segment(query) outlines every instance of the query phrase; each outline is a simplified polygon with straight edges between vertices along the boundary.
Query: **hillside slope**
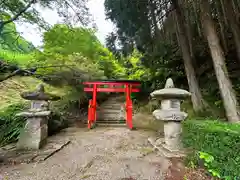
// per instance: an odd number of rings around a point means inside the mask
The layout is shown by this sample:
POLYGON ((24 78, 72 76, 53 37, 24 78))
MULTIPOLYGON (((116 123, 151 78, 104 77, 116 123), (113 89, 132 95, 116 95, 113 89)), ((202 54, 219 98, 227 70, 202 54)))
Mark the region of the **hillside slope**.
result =
POLYGON ((46 92, 50 92, 59 96, 62 96, 67 95, 68 89, 68 87, 61 88, 57 88, 47 84, 35 78, 31 77, 14 77, 12 78, 7 80, 0 83, 0 103, 1 101, 0 107, 0 111, 2 111, 6 109, 8 107, 15 104, 18 104, 26 102, 25 100, 20 97, 20 93, 27 91, 31 91, 35 89, 36 86, 40 83, 44 84, 46 92))

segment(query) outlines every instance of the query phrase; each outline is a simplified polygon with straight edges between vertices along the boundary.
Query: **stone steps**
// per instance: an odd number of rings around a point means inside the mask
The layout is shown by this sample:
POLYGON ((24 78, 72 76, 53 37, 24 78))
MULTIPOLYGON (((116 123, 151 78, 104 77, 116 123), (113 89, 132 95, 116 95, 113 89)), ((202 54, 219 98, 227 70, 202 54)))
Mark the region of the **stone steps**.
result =
POLYGON ((99 109, 117 109, 115 110, 120 109, 121 109, 122 105, 123 104, 112 104, 108 103, 110 104, 104 104, 99 107, 99 109))
POLYGON ((97 112, 100 112, 109 111, 107 112, 112 111, 119 111, 123 108, 119 106, 117 107, 112 107, 108 106, 110 107, 104 107, 104 106, 100 108, 97 108, 97 112))
POLYGON ((102 126, 126 126, 125 117, 125 112, 122 111, 122 107, 124 104, 124 102, 125 98, 120 96, 121 97, 117 96, 119 97, 114 97, 109 99, 101 104, 98 108, 96 114, 97 117, 96 124, 102 126))
MULTIPOLYGON (((124 120, 97 120, 96 123, 99 124, 124 124, 127 122, 124 120)), ((87 123, 87 122, 88 121, 84 122, 87 123)))
POLYGON ((106 110, 102 111, 98 111, 96 112, 97 116, 107 116, 105 115, 114 116, 112 115, 117 116, 124 116, 125 113, 120 110, 106 110))
POLYGON ((119 108, 105 108, 97 109, 96 112, 99 113, 111 113, 109 114, 115 113, 119 113, 121 110, 120 106, 119 108))
POLYGON ((104 120, 109 121, 120 121, 125 119, 121 118, 112 116, 106 115, 105 116, 101 116, 99 117, 98 115, 97 120, 99 122, 104 120))
POLYGON ((106 127, 110 126, 111 127, 125 127, 126 125, 127 124, 122 124, 116 123, 112 124, 106 123, 97 123, 97 126, 106 127))
POLYGON ((124 117, 125 113, 120 110, 122 109, 117 110, 109 109, 104 109, 106 110, 98 111, 97 112, 97 120, 102 120, 100 119, 109 120, 119 120, 124 119, 124 117))

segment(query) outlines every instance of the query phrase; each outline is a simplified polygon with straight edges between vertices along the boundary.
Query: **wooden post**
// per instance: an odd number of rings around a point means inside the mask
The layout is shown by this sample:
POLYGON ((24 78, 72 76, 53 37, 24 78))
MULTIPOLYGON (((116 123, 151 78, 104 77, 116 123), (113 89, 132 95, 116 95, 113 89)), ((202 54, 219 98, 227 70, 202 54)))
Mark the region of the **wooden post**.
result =
POLYGON ((128 84, 126 84, 126 121, 129 128, 131 129, 133 128, 132 119, 132 108, 131 93, 131 86, 128 84))

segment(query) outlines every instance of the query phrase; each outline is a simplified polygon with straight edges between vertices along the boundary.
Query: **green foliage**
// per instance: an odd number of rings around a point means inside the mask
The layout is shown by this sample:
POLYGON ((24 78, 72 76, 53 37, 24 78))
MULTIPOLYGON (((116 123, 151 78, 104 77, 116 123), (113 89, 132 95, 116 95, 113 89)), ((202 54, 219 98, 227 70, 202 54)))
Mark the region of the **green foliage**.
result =
POLYGON ((9 106, 5 111, 1 111, 0 114, 0 146, 12 142, 16 141, 20 132, 20 131, 24 125, 25 121, 26 120, 22 117, 17 117, 16 114, 24 109, 24 105, 22 104, 16 104, 9 106))
POLYGON ((214 157, 211 155, 207 153, 203 152, 200 151, 199 154, 199 158, 204 160, 204 165, 211 174, 215 177, 216 177, 220 178, 220 174, 216 171, 212 169, 211 168, 211 164, 214 163, 214 157))
POLYGON ((62 24, 57 24, 52 28, 44 34, 44 50, 45 50, 66 55, 80 52, 85 56, 91 59, 95 59, 97 56, 97 51, 98 46, 102 46, 101 45, 97 38, 94 34, 94 32, 92 29, 80 28, 72 28, 66 25, 62 24))
POLYGON ((142 65, 141 61, 142 55, 139 51, 135 50, 134 49, 133 53, 125 58, 124 61, 127 64, 124 66, 130 67, 127 70, 128 75, 128 79, 135 80, 137 80, 146 81, 150 79, 150 70, 144 66, 142 65))
MULTIPOLYGON (((134 109, 137 111, 148 114, 151 114, 152 116, 152 112, 157 109, 161 107, 158 106, 160 106, 158 101, 156 99, 155 101, 153 100, 145 102, 139 102, 139 101, 134 105, 134 109)), ((137 95, 137 99, 138 101, 138 97, 137 95)))
POLYGON ((98 52, 99 56, 97 60, 97 61, 101 68, 104 72, 105 76, 111 79, 126 79, 126 69, 117 61, 115 57, 108 49, 103 47, 104 46, 100 46, 98 49, 99 53, 98 52))
POLYGON ((80 28, 72 28, 66 25, 60 24, 56 25, 50 30, 44 34, 44 53, 37 53, 36 60, 32 60, 36 63, 46 64, 46 62, 51 65, 62 64, 60 65, 74 66, 87 74, 91 77, 100 79, 104 76, 110 78, 114 78, 119 77, 124 75, 124 70, 118 63, 115 58, 109 50, 102 45, 94 34, 94 32, 92 29, 80 28), (99 72, 104 73, 101 75, 94 75, 90 73, 97 73, 99 72))
POLYGON ((36 61, 34 58, 32 63, 28 65, 33 65, 37 67, 45 67, 43 68, 38 68, 36 74, 38 74, 46 80, 47 82, 52 83, 56 85, 71 85, 75 87, 80 84, 83 80, 91 79, 95 78, 104 79, 104 71, 102 71, 99 65, 91 60, 84 56, 80 53, 75 53, 70 55, 66 55, 58 54, 51 52, 45 52, 36 56, 36 61))
MULTIPOLYGON (((16 25, 14 23, 10 23, 5 25, 1 33, 0 34, 0 53, 2 53, 2 50, 7 50, 12 52, 21 53, 29 53, 36 49, 35 48, 32 43, 28 42, 18 33, 16 29, 16 25)), ((0 14, 0 20, 1 18, 1 12, 0 14)))
POLYGON ((201 152, 198 156, 193 156, 196 162, 196 157, 201 158, 205 160, 205 164, 206 168, 217 176, 219 172, 219 175, 224 178, 228 178, 235 179, 240 176, 240 159, 239 157, 240 151, 239 147, 240 143, 240 124, 230 124, 222 122, 216 121, 187 120, 183 124, 183 143, 185 147, 193 149, 194 151, 201 152))
POLYGON ((15 52, 8 50, 0 50, 0 59, 7 63, 12 64, 18 65, 18 66, 22 67, 26 66, 26 63, 27 65, 29 61, 33 58, 33 54, 25 54, 17 52, 15 52))

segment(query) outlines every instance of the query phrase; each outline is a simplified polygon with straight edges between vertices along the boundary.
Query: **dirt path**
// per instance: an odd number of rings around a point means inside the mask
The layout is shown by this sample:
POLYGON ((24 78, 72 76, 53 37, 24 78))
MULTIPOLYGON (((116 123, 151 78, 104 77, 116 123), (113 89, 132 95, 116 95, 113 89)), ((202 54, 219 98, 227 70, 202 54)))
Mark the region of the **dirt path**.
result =
POLYGON ((167 170, 170 164, 169 160, 163 157, 157 156, 156 152, 153 151, 152 147, 148 144, 147 139, 150 135, 150 132, 138 130, 139 131, 131 131, 126 128, 103 128, 97 127, 95 130, 87 131, 81 128, 68 128, 64 133, 71 141, 71 143, 60 151, 45 161, 40 163, 30 164, 24 164, 6 167, 8 166, 1 167, 0 174, 6 176, 8 180, 79 180, 83 179, 90 180, 164 180, 164 174, 167 170))

